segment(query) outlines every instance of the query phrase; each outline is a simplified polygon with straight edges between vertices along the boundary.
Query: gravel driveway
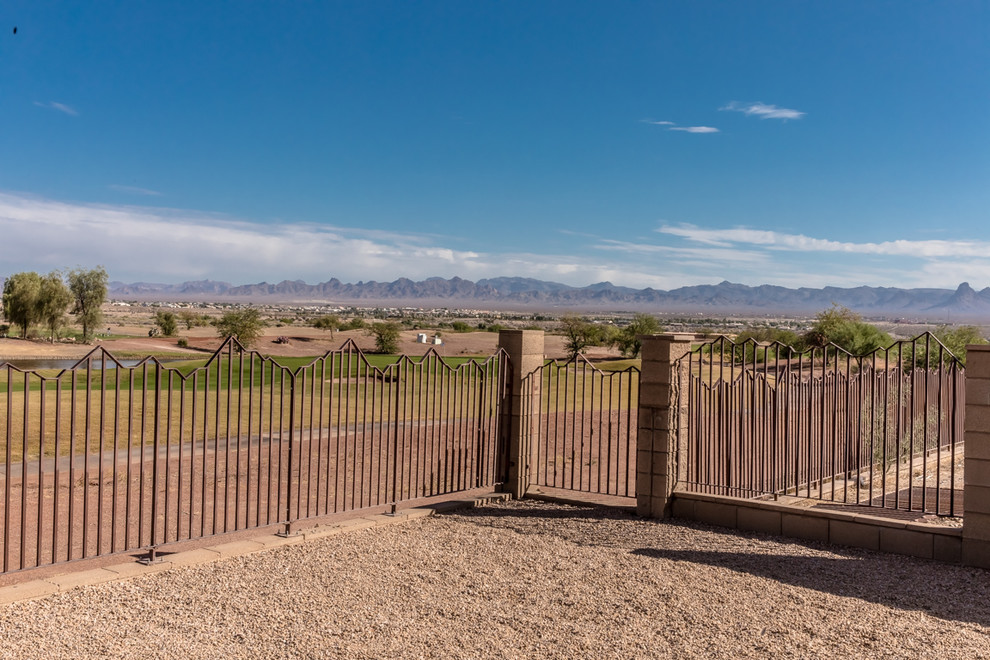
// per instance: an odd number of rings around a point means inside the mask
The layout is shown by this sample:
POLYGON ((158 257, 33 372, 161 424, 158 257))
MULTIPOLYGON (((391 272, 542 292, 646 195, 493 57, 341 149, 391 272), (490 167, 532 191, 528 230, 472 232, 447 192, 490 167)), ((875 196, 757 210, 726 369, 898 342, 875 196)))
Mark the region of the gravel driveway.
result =
POLYGON ((990 572, 870 552, 796 543, 761 535, 740 535, 697 524, 647 521, 618 510, 523 501, 505 503, 323 538, 242 557, 68 592, 0 609, 0 653, 3 657, 282 658, 629 658, 903 657, 990 658, 990 572))

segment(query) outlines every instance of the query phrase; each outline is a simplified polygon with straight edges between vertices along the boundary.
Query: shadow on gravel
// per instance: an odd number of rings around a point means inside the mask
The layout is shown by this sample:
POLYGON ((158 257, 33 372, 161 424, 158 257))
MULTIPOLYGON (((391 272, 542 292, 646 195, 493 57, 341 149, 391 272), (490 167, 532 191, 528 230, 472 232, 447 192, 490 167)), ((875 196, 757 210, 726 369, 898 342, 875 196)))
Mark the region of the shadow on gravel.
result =
POLYGON ((604 519, 627 520, 645 520, 637 517, 634 510, 610 506, 578 505, 567 504, 549 508, 540 506, 543 502, 535 500, 522 500, 526 503, 538 503, 530 509, 523 506, 495 506, 487 505, 468 509, 456 510, 456 514, 479 518, 504 519, 508 518, 551 519, 578 519, 599 520, 604 519))
POLYGON ((832 550, 835 554, 846 554, 841 557, 815 557, 772 554, 645 548, 630 551, 635 555, 678 562, 686 562, 724 568, 842 597, 856 598, 901 610, 918 611, 946 620, 990 626, 990 572, 979 569, 942 564, 910 558, 869 552, 832 550))

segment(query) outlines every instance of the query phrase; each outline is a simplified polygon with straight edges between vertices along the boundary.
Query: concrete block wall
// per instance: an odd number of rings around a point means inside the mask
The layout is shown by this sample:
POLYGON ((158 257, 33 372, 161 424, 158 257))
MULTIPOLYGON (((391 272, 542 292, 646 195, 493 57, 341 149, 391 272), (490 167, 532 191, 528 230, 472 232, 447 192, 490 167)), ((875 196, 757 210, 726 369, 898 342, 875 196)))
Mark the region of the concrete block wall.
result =
POLYGON ((678 455, 686 451, 686 438, 679 435, 679 430, 686 429, 687 397, 680 397, 680 403, 674 395, 678 391, 687 392, 687 369, 678 367, 678 360, 690 351, 693 334, 665 334, 640 337, 642 344, 642 363, 639 394, 639 414, 637 434, 637 471, 636 478, 637 512, 644 517, 666 518, 672 515, 672 496, 677 483, 680 479, 678 455))
POLYGON ((508 394, 508 451, 507 480, 504 488, 515 498, 522 498, 528 489, 532 457, 534 426, 540 406, 542 378, 526 378, 534 371, 543 365, 545 350, 544 332, 537 330, 502 330, 499 334, 499 347, 507 352, 511 365, 511 380, 508 394))
POLYGON ((967 347, 965 420, 964 438, 965 448, 965 471, 962 561, 966 564, 990 569, 990 345, 972 345, 967 347))
POLYGON ((845 546, 856 547, 953 563, 960 563, 964 545, 963 528, 938 526, 839 511, 801 508, 782 503, 694 493, 676 492, 673 499, 673 512, 676 517, 733 529, 766 533, 845 546))

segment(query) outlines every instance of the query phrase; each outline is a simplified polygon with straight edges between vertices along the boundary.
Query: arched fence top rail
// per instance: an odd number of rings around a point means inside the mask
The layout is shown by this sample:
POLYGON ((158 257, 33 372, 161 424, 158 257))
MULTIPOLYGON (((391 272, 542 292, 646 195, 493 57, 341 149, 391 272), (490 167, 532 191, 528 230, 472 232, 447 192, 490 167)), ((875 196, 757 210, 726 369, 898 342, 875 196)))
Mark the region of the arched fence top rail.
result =
POLYGON ((532 372, 534 374, 541 371, 545 373, 549 370, 582 369, 589 369, 598 374, 607 378, 617 374, 640 374, 640 369, 632 364, 622 369, 610 369, 606 370, 600 369, 597 365, 581 353, 567 360, 547 359, 543 365, 532 372))
POLYGON ((900 340, 862 354, 855 354, 832 342, 823 345, 798 348, 778 341, 762 343, 750 337, 738 342, 727 336, 721 335, 698 345, 680 360, 681 365, 689 365, 704 382, 714 384, 720 381, 734 381, 745 376, 767 375, 778 377, 785 374, 789 377, 810 380, 826 378, 831 375, 898 370, 907 374, 917 370, 961 372, 965 365, 965 356, 957 356, 931 332, 925 332, 911 339, 900 340))
MULTIPOLYGON (((278 359, 245 347, 235 338, 229 337, 210 356, 205 363, 193 368, 170 366, 171 360, 163 361, 153 356, 144 357, 134 364, 125 366, 125 359, 116 357, 103 346, 96 347, 69 367, 59 370, 53 376, 43 372, 55 370, 21 368, 12 362, 0 360, 0 372, 23 374, 33 376, 43 382, 59 382, 66 376, 84 371, 107 371, 107 365, 112 365, 112 369, 132 373, 139 372, 147 368, 158 370, 164 378, 177 378, 181 383, 187 381, 218 366, 222 362, 236 357, 278 370, 282 375, 292 377, 343 354, 353 356, 362 371, 377 379, 390 379, 404 367, 428 364, 436 365, 447 373, 456 374, 463 370, 474 370, 498 365, 500 359, 506 359, 505 351, 501 348, 495 353, 484 358, 472 357, 457 359, 457 364, 451 364, 451 359, 440 354, 434 346, 420 357, 404 355, 398 356, 395 361, 384 365, 375 364, 350 337, 340 347, 313 358, 309 363, 293 367, 281 364, 278 359)), ((202 359, 190 354, 189 362, 202 359)))

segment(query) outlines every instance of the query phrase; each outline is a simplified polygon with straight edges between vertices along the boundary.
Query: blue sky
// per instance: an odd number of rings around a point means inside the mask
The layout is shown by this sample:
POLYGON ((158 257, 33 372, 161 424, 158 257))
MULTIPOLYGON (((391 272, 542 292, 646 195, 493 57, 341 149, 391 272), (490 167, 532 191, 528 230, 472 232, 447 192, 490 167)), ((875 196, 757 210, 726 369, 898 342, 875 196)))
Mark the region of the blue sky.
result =
POLYGON ((794 286, 990 286, 990 2, 799 2, 463 2, 58 2, 7 0, 0 9, 0 273, 103 264, 116 280, 173 282, 209 278, 241 283, 287 279, 360 281, 407 278, 525 276, 581 285, 607 280, 619 285, 662 288, 723 281, 794 286))

